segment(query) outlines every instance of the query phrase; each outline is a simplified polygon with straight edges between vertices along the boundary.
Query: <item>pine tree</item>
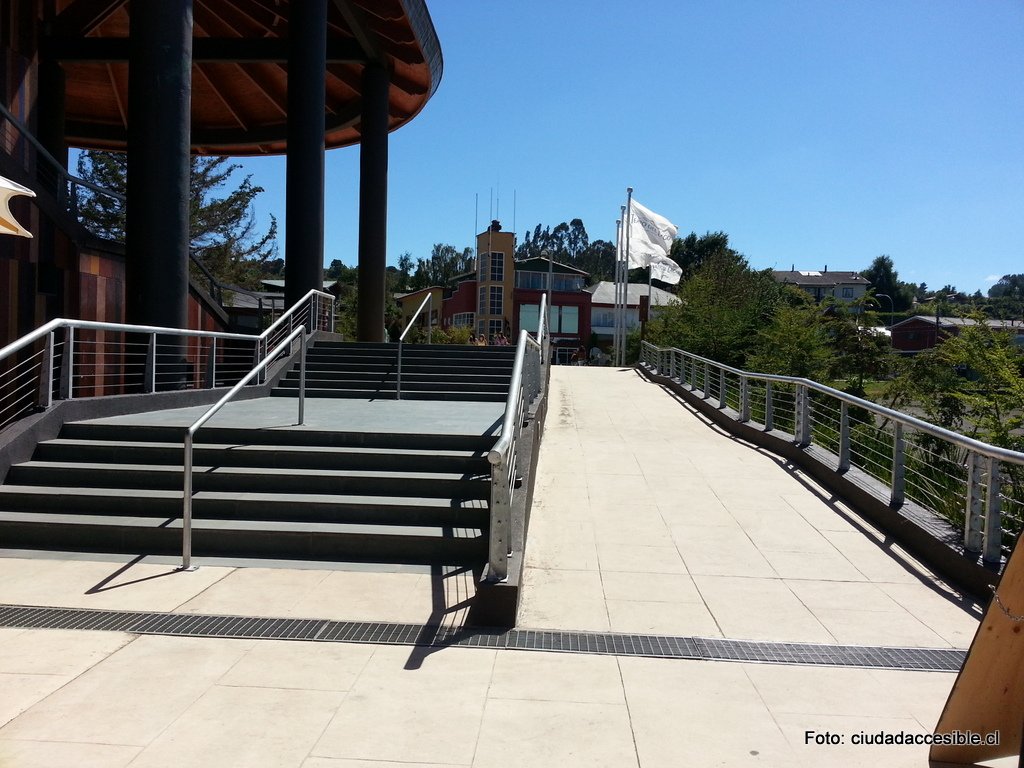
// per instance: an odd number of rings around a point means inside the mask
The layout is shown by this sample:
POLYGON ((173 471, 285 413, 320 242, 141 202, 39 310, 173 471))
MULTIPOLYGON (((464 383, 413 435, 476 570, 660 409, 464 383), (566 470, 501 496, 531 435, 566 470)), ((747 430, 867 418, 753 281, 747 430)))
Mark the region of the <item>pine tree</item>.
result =
MULTIPOLYGON (((249 174, 235 187, 232 176, 242 166, 229 163, 229 158, 222 156, 192 156, 190 180, 190 248, 221 282, 255 289, 269 262, 277 256, 277 223, 273 215, 267 231, 261 233, 258 229, 252 203, 263 188, 252 184, 249 174)), ((95 235, 114 241, 124 241, 126 216, 124 205, 116 199, 84 189, 79 204, 79 216, 84 226, 95 235)), ((82 152, 76 165, 80 177, 98 186, 125 195, 127 179, 127 154, 89 150, 82 152)))

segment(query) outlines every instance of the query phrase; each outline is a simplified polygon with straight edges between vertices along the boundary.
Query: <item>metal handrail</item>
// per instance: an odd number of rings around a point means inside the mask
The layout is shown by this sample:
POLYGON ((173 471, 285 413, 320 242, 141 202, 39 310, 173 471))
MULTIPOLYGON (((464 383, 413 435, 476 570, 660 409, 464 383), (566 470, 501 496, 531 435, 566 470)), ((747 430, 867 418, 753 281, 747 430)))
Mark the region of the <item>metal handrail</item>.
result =
POLYGON ((968 450, 989 457, 1024 466, 1024 453, 992 445, 944 428, 913 416, 878 404, 805 378, 746 371, 677 348, 665 347, 658 347, 646 341, 642 344, 656 352, 674 352, 741 377, 758 379, 775 382, 801 385, 876 414, 914 429, 955 444, 968 450))
MULTIPOLYGON (((157 336, 198 338, 209 341, 206 357, 206 387, 214 387, 216 383, 218 342, 228 340, 254 345, 253 362, 264 360, 269 346, 277 342, 285 323, 289 333, 296 326, 298 313, 309 307, 309 321, 303 324, 313 330, 320 329, 325 299, 329 304, 333 323, 334 310, 333 295, 312 289, 275 323, 260 335, 93 321, 57 318, 0 349, 0 365, 22 350, 42 341, 44 348, 33 356, 43 355, 33 374, 33 383, 19 383, 16 392, 8 392, 6 400, 13 406, 4 405, 4 412, 11 416, 0 416, 0 427, 4 427, 22 413, 34 407, 49 408, 54 400, 56 332, 64 328, 67 334, 60 369, 60 386, 56 399, 73 400, 75 387, 76 331, 82 330, 149 335, 149 343, 144 355, 143 392, 155 392, 158 372, 157 336)), ((0 386, 10 383, 0 378, 0 386)))
POLYGON ((212 273, 195 251, 190 251, 190 260, 203 274, 212 289, 211 295, 223 308, 224 304, 224 291, 245 295, 255 299, 257 303, 258 322, 262 320, 265 311, 264 304, 264 298, 260 293, 234 285, 222 282, 212 273))
POLYGON ((401 334, 398 340, 398 344, 396 374, 396 399, 401 400, 401 382, 403 345, 406 336, 413 326, 416 320, 425 306, 429 305, 427 320, 427 343, 431 344, 432 318, 432 291, 429 291, 427 295, 421 303, 401 334))
MULTIPOLYGON (((539 321, 536 341, 524 328, 520 332, 500 435, 487 456, 491 469, 490 515, 487 580, 494 582, 506 580, 508 573, 508 557, 512 552, 512 492, 518 479, 516 471, 517 444, 523 424, 526 410, 535 397, 545 397, 549 362, 545 353, 547 335, 545 322, 539 321), (531 372, 528 393, 524 386, 525 372, 529 361, 531 372), (527 360, 528 347, 537 353, 527 360)), ((542 315, 546 305, 546 297, 542 297, 541 307, 542 315)))
POLYGON ((32 146, 35 150, 57 174, 58 180, 62 179, 75 185, 84 187, 99 194, 113 198, 121 202, 126 202, 126 196, 70 174, 61 162, 56 159, 39 141, 4 105, 0 102, 0 115, 7 119, 32 146))
POLYGON ((535 348, 539 356, 542 352, 542 345, 530 337, 526 330, 521 330, 517 348, 501 431, 498 439, 489 451, 487 457, 490 464, 497 466, 507 459, 514 436, 514 429, 516 418, 515 405, 521 396, 523 371, 526 345, 530 345, 535 348))
POLYGON ((199 429, 204 425, 246 385, 269 365, 271 361, 287 347, 290 354, 291 344, 297 336, 300 340, 300 364, 298 410, 298 425, 303 425, 304 419, 306 344, 306 329, 303 324, 295 329, 260 361, 239 381, 186 430, 183 447, 184 459, 183 518, 182 570, 195 570, 191 565, 192 537, 193 456, 194 438, 199 429))
MULTIPOLYGON (((833 438, 837 460, 836 473, 843 474, 851 468, 851 405, 893 423, 891 465, 883 467, 889 483, 890 505, 895 508, 905 504, 907 492, 907 456, 914 448, 908 449, 905 431, 909 429, 939 439, 966 452, 966 460, 961 467, 968 471, 965 483, 963 547, 967 553, 980 554, 986 563, 1000 563, 1003 547, 1003 501, 1020 509, 1024 501, 1003 496, 1001 462, 1024 467, 1024 453, 990 444, 805 378, 745 371, 674 347, 659 347, 644 341, 641 348, 641 364, 693 390, 697 390, 698 364, 702 369, 702 389, 705 399, 711 396, 711 368, 717 369, 719 409, 726 408, 726 372, 739 379, 738 421, 750 421, 750 380, 765 381, 764 430, 773 431, 775 418, 771 383, 784 383, 794 386, 793 423, 793 441, 801 448, 809 448, 813 441, 811 392, 817 392, 839 401, 841 406, 837 420, 838 429, 833 438)), ((933 505, 937 499, 944 504, 951 503, 959 507, 958 497, 930 497, 926 506, 933 505)))

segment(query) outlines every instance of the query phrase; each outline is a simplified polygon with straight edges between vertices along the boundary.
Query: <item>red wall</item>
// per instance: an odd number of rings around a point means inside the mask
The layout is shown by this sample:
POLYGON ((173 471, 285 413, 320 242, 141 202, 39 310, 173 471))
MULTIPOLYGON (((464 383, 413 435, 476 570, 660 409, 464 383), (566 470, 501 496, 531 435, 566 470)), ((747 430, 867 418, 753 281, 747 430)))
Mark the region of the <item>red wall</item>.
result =
MULTIPOLYGON (((459 283, 451 296, 444 299, 442 303, 442 327, 449 327, 455 314, 466 312, 476 313, 477 303, 477 280, 466 280, 459 283)), ((475 332, 475 325, 473 331, 475 332)))

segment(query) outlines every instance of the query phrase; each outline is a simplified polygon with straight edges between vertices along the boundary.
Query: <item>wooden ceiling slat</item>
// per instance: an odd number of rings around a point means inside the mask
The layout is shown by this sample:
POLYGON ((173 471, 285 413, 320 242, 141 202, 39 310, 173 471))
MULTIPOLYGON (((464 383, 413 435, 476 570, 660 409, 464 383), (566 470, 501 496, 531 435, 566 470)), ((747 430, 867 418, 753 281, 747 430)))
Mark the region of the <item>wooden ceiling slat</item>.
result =
POLYGON ((55 17, 55 26, 60 34, 77 35, 85 36, 91 33, 128 0, 75 0, 55 17))
POLYGON ((193 72, 198 74, 208 85, 212 91, 219 99, 225 108, 232 116, 238 125, 242 130, 247 132, 250 129, 246 122, 232 105, 232 101, 226 97, 218 87, 215 79, 207 75, 202 65, 197 65, 193 67, 193 72))

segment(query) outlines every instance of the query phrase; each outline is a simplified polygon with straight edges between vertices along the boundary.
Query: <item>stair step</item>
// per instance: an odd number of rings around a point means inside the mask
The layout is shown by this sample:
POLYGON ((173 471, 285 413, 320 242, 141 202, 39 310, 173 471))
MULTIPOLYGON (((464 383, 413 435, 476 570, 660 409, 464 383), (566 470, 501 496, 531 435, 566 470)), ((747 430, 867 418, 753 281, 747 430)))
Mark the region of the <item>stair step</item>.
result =
MULTIPOLYGON (((403 366, 402 377, 403 383, 413 381, 432 382, 458 381, 460 383, 490 383, 504 386, 507 391, 511 378, 511 371, 499 373, 454 373, 450 371, 430 371, 408 370, 403 366)), ((387 382, 394 383, 397 379, 397 372, 393 370, 377 372, 360 370, 326 369, 315 369, 307 366, 306 375, 307 381, 313 378, 320 380, 333 380, 387 382)), ((284 381, 299 380, 299 370, 294 367, 285 376, 284 381)))
MULTIPOLYGON (((407 370, 420 370, 444 373, 453 369, 487 372, 512 372, 513 361, 478 360, 467 358, 411 358, 403 356, 403 372, 407 370)), ((307 368, 320 368, 346 370, 388 371, 397 369, 397 360, 393 358, 370 357, 372 358, 349 357, 308 352, 306 360, 307 368)))
MULTIPOLYGON (((483 452, 456 451, 432 449, 426 450, 356 447, 337 447, 273 446, 234 444, 198 444, 193 449, 194 461, 203 465, 314 469, 364 469, 371 470, 460 472, 488 473, 489 465, 483 452)), ((144 464, 176 464, 182 460, 183 445, 166 442, 140 442, 57 438, 39 443, 33 456, 34 460, 50 462, 110 462, 144 464)))
MULTIPOLYGON (((491 402, 505 402, 508 396, 503 393, 487 393, 451 391, 445 392, 426 392, 406 391, 403 386, 402 399, 413 400, 435 400, 458 401, 491 402)), ((312 389, 307 386, 306 395, 310 397, 321 398, 341 398, 366 399, 395 399, 395 388, 381 388, 372 391, 351 389, 312 389)), ((271 396, 298 397, 298 389, 279 388, 272 389, 271 396)))
MULTIPOLYGON (((403 345, 403 355, 411 354, 460 355, 502 357, 514 358, 516 349, 514 346, 486 345, 488 346, 408 343, 403 345)), ((318 341, 311 349, 349 352, 353 354, 377 354, 388 353, 397 354, 398 343, 363 343, 318 341)))
MULTIPOLYGON (((455 376, 443 381, 420 382, 414 378, 410 380, 403 373, 402 384, 403 392, 463 391, 470 392, 497 393, 507 397, 509 384, 463 382, 455 376)), ((395 391, 397 381, 393 378, 388 382, 344 379, 323 379, 315 374, 311 376, 307 371, 306 380, 306 389, 329 389, 334 388, 354 390, 373 390, 385 388, 395 391)), ((300 383, 297 376, 293 378, 285 378, 278 385, 281 389, 290 388, 297 389, 300 383)))
MULTIPOLYGON (((193 518, 192 552, 195 556, 264 557, 286 559, 458 564, 477 564, 486 560, 487 535, 479 528, 455 528, 448 526, 372 526, 353 524, 296 523, 205 519, 193 518)), ((173 555, 180 554, 182 545, 181 520, 150 517, 112 517, 104 515, 73 515, 52 513, 0 511, 0 530, 5 545, 11 548, 138 553, 173 555)))
MULTIPOLYGON (((251 446, 356 447, 375 448, 399 448, 403 450, 445 450, 488 451, 497 439, 495 435, 435 434, 374 432, 353 432, 290 428, 251 429, 231 427, 205 426, 196 435, 195 445, 222 444, 243 444, 251 446)), ((85 421, 65 423, 61 430, 61 437, 73 439, 144 442, 161 442, 182 445, 185 427, 85 421)))
MULTIPOLYGON (((280 471, 249 467, 218 467, 194 466, 193 489, 246 492, 259 491, 289 493, 356 493, 370 495, 393 495, 399 490, 403 495, 469 499, 489 498, 489 478, 455 473, 431 473, 358 470, 292 469, 280 471)), ((68 464, 61 462, 31 461, 11 466, 6 481, 16 485, 35 485, 69 487, 144 488, 175 490, 182 487, 183 466, 168 465, 80 463, 68 464)))
MULTIPOLYGON (((245 493, 201 491, 193 494, 193 514, 197 517, 216 519, 280 520, 294 522, 348 523, 388 525, 430 525, 487 528, 489 518, 488 502, 482 499, 457 502, 445 498, 320 494, 245 493)), ((66 514, 170 518, 181 515, 183 491, 127 488, 98 488, 3 485, 0 489, 0 509, 24 512, 52 512, 57 509, 66 514)))

